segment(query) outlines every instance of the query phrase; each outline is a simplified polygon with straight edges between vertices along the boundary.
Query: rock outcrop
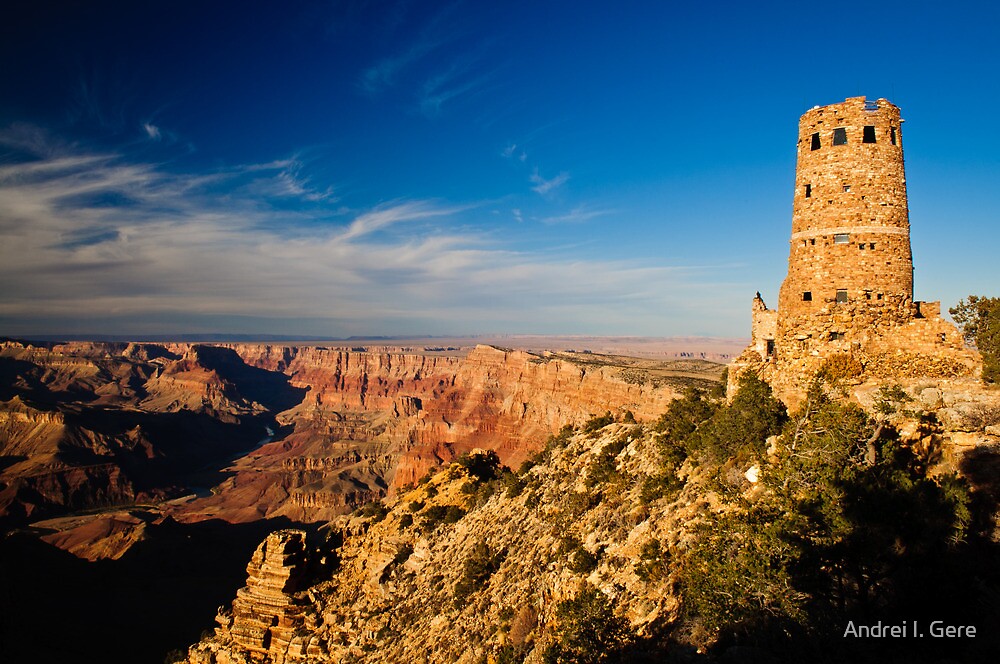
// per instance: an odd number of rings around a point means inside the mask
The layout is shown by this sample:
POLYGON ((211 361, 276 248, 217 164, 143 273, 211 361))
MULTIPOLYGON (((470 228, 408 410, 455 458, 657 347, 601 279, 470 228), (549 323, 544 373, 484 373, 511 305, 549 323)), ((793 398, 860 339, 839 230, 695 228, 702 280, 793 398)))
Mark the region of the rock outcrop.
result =
POLYGON ((307 569, 306 532, 299 530, 283 530, 270 534, 256 551, 247 567, 248 577, 247 585, 239 590, 230 615, 220 615, 220 633, 228 636, 253 655, 275 652, 280 659, 286 651, 294 631, 301 622, 302 608, 294 596, 301 588, 307 569))

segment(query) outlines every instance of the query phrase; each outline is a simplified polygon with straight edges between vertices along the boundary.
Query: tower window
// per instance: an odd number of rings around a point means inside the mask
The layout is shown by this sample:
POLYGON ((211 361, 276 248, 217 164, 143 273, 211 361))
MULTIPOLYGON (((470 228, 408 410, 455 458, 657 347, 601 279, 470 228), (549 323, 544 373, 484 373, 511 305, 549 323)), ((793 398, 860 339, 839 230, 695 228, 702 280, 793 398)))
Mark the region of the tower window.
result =
POLYGON ((844 337, 844 333, 842 332, 831 332, 829 337, 831 341, 838 341, 843 339, 844 337))
POLYGON ((814 246, 816 243, 815 237, 810 239, 810 244, 814 246))
POLYGON ((847 290, 836 290, 836 303, 848 303, 848 295, 847 290))
POLYGON ((809 291, 803 292, 802 299, 804 301, 812 301, 812 293, 809 291))
POLYGON ((845 193, 849 193, 851 190, 851 186, 849 185, 845 185, 843 186, 843 190, 845 193))
MULTIPOLYGON (((820 141, 820 136, 818 132, 812 134, 811 139, 811 150, 817 150, 821 148, 820 141)), ((895 141, 892 142, 895 144, 895 141)))
POLYGON ((878 292, 876 300, 882 300, 883 298, 883 294, 878 292))
POLYGON ((850 240, 849 239, 849 234, 845 233, 834 234, 834 244, 849 244, 850 240))
POLYGON ((864 126, 863 131, 863 143, 869 143, 873 144, 876 143, 876 135, 875 126, 870 125, 868 126, 864 126))
POLYGON ((875 249, 875 243, 869 243, 869 249, 875 249))
POLYGON ((864 250, 865 248, 865 244, 863 243, 859 243, 859 250, 864 250))
POLYGON ((805 187, 804 197, 806 198, 810 198, 812 192, 811 188, 811 184, 806 184, 805 187))
POLYGON ((846 128, 841 127, 834 129, 833 138, 833 144, 834 146, 847 144, 847 137, 846 128))
POLYGON ((766 355, 769 357, 773 357, 775 354, 775 340, 769 338, 766 342, 766 355))
POLYGON ((891 144, 893 145, 897 145, 897 135, 896 128, 894 127, 890 127, 890 136, 891 144))

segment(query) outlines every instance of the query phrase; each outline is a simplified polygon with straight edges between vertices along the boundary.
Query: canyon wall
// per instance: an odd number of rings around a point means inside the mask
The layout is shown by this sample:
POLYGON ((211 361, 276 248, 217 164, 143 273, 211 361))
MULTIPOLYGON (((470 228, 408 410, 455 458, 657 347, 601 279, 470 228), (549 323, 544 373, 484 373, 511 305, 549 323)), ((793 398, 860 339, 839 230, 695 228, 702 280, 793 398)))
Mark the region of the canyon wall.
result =
POLYGON ((455 353, 391 347, 355 349, 248 344, 229 345, 76 343, 37 345, 7 341, 0 346, 0 510, 15 523, 95 507, 150 501, 181 522, 215 518, 237 523, 282 515, 298 522, 322 521, 414 483, 432 468, 476 447, 496 450, 505 464, 516 466, 562 426, 611 411, 619 415, 630 410, 639 421, 657 417, 685 384, 709 384, 722 367, 706 362, 685 360, 686 377, 674 381, 597 355, 539 354, 481 346, 455 353))
POLYGON ((186 511, 240 521, 281 514, 298 521, 324 520, 415 482, 434 467, 476 447, 495 449, 506 464, 515 466, 543 445, 546 438, 565 424, 580 422, 607 411, 631 411, 638 419, 656 418, 677 395, 676 387, 626 380, 619 368, 578 366, 571 361, 478 345, 462 358, 391 349, 355 351, 238 344, 230 346, 248 365, 290 376, 290 385, 307 391, 301 403, 277 415, 277 421, 291 431, 235 463, 232 475, 213 496, 197 501, 186 511))

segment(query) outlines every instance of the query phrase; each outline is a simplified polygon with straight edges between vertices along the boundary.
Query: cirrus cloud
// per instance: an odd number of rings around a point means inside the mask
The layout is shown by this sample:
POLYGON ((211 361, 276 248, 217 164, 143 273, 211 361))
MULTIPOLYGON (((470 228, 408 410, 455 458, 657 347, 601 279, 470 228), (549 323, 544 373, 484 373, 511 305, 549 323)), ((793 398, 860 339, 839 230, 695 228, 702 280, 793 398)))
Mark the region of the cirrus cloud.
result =
MULTIPOLYGON (((121 153, 73 148, 54 140, 38 147, 32 156, 0 167, 0 294, 0 334, 57 333, 90 325, 89 330, 125 334, 157 324, 159 333, 179 333, 225 323, 229 332, 276 332, 310 334, 508 331, 595 331, 594 316, 600 310, 602 324, 627 323, 634 330, 669 305, 680 285, 691 282, 692 270, 609 260, 585 260, 544 249, 518 250, 496 234, 484 205, 451 203, 428 199, 404 199, 350 209, 316 194, 297 159, 288 159, 199 173, 174 172, 163 165, 134 160, 121 153), (292 197, 303 203, 297 207, 274 203, 292 197)), ((603 210, 571 210, 566 220, 597 217, 603 210)), ((541 188, 548 192, 569 176, 558 176, 541 188)), ((0 132, 0 147, 14 143, 10 133, 0 132)))

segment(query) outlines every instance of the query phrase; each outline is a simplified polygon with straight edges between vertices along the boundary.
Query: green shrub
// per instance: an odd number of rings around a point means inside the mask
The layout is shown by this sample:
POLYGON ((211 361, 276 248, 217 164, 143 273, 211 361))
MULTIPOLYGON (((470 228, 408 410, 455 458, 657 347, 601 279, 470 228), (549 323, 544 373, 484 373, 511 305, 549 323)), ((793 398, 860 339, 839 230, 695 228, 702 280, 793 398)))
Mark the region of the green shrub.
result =
POLYGON ((496 664, 522 664, 530 651, 525 646, 521 645, 506 644, 499 649, 496 654, 494 660, 496 664))
POLYGON ((637 576, 644 581, 647 582, 662 578, 666 573, 670 559, 669 553, 666 549, 662 547, 660 541, 655 539, 647 542, 643 547, 640 553, 639 560, 636 564, 635 568, 637 576))
POLYGON ((608 412, 601 416, 594 416, 583 425, 582 431, 587 434, 594 434, 605 427, 615 422, 614 417, 609 410, 608 412))
POLYGON ((366 518, 372 518, 373 522, 377 523, 383 520, 389 512, 389 510, 382 501, 377 500, 366 504, 359 508, 355 513, 366 518))
POLYGON ((559 553, 567 558, 567 566, 572 572, 583 574, 588 574, 596 568, 599 556, 588 551, 582 544, 578 538, 571 536, 567 536, 560 539, 559 553))
POLYGON ((468 472, 471 477, 480 482, 487 481, 494 479, 500 474, 502 466, 499 457, 495 451, 491 450, 485 453, 478 453, 474 454, 466 453, 457 458, 456 462, 468 472))
POLYGON ((620 479, 620 474, 617 469, 617 458, 627 444, 623 437, 608 444, 598 453, 588 469, 585 485, 589 488, 593 488, 598 484, 620 479))
POLYGON ((591 664, 621 660, 633 637, 626 621, 614 613, 610 600, 596 588, 588 586, 574 598, 560 602, 556 609, 557 621, 554 641, 543 651, 542 662, 554 664, 591 664))
POLYGON ((967 300, 960 300, 957 306, 948 310, 960 327, 967 342, 974 345, 981 354, 983 362, 982 380, 990 384, 1000 383, 1000 298, 991 298, 980 296, 969 296, 967 300))
POLYGON ((781 526, 774 522, 773 516, 752 512, 735 512, 720 516, 702 527, 693 547, 687 552, 682 567, 682 589, 685 611, 689 617, 696 617, 709 632, 716 633, 722 629, 754 629, 773 616, 791 620, 801 619, 805 596, 794 589, 790 568, 796 558, 796 549, 781 538, 781 526))
POLYGON ((539 463, 533 458, 529 458, 522 462, 518 469, 517 474, 520 475, 524 475, 528 473, 534 467, 539 463))
POLYGON ((701 452, 711 461, 717 463, 734 457, 740 460, 763 456, 768 436, 779 434, 787 418, 784 405, 774 397, 770 386, 749 372, 745 372, 740 376, 738 390, 731 403, 715 410, 710 419, 698 426, 685 440, 688 453, 701 452))
POLYGON ((878 391, 874 400, 873 405, 875 412, 882 417, 888 417, 900 411, 903 404, 910 402, 913 400, 897 383, 891 386, 885 385, 881 386, 878 391))
POLYGON ((517 474, 511 473, 504 475, 501 480, 502 484, 506 487, 506 496, 509 498, 514 498, 521 494, 524 489, 527 485, 527 481, 517 474))
POLYGON ((674 471, 667 471, 644 477, 640 489, 640 504, 647 505, 663 497, 669 500, 675 499, 685 485, 684 481, 680 479, 674 471))
MULTIPOLYGON (((793 415, 779 441, 774 460, 763 465, 761 480, 766 491, 749 505, 740 497, 704 524, 679 563, 683 605, 689 618, 696 619, 709 632, 758 643, 767 639, 787 639, 789 634, 805 635, 803 643, 828 638, 828 643, 843 645, 842 626, 858 616, 878 614, 885 623, 963 610, 969 599, 944 606, 941 598, 957 597, 954 587, 978 588, 983 582, 972 578, 956 560, 972 520, 970 496, 965 483, 952 475, 930 479, 914 453, 891 436, 876 438, 879 427, 856 406, 834 402, 818 384, 811 388, 803 406, 793 415), (881 448, 873 459, 866 452, 872 442, 881 448)), ((981 591, 968 589, 968 598, 981 591)))
POLYGON ((423 519, 421 527, 424 532, 430 532, 440 524, 444 523, 449 524, 455 523, 461 519, 466 513, 462 508, 456 505, 434 505, 425 509, 422 515, 423 519))
POLYGON ((482 589, 499 567, 505 554, 492 551, 485 542, 478 542, 463 563, 462 575, 456 584, 454 590, 453 597, 456 608, 460 607, 470 595, 482 589))
POLYGON ((571 492, 566 495, 563 501, 564 513, 571 519, 576 519, 580 517, 588 511, 600 503, 601 498, 600 494, 585 491, 581 492, 571 492))
POLYGON ((654 431, 664 434, 667 441, 674 444, 681 443, 687 439, 697 428, 701 424, 710 418, 719 407, 704 398, 703 392, 694 388, 687 388, 681 397, 673 401, 665 412, 653 426, 654 431))
POLYGON ((583 547, 579 547, 570 555, 568 567, 572 572, 580 574, 588 574, 596 568, 598 563, 598 556, 592 553, 583 547))

